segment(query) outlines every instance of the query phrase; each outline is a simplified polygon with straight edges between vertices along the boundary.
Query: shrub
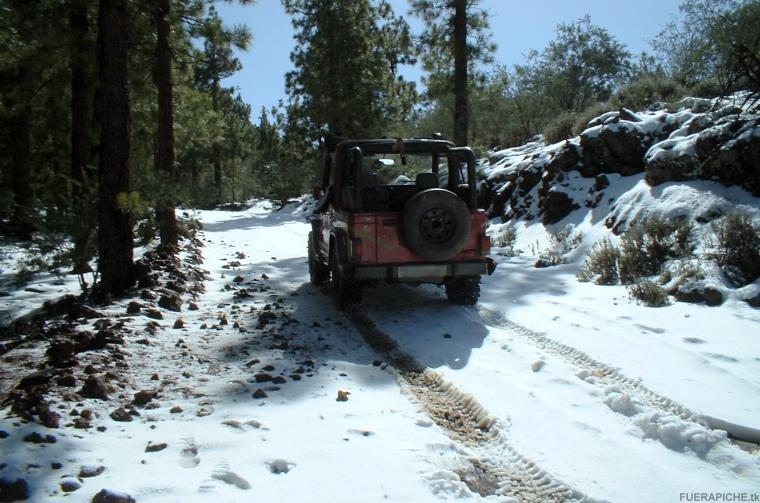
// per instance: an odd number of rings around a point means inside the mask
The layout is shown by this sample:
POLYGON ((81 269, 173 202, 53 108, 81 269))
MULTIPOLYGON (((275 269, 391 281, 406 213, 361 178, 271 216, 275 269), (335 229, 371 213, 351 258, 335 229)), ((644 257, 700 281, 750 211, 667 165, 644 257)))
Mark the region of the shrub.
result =
POLYGON ((644 279, 646 280, 639 280, 628 287, 628 292, 631 297, 641 301, 647 306, 652 307, 661 307, 669 304, 669 300, 667 292, 659 285, 653 281, 644 279))
POLYGON ((680 98, 683 94, 683 89, 676 81, 663 75, 649 74, 641 76, 623 88, 613 97, 612 102, 616 108, 624 107, 635 110, 643 109, 658 102, 665 102, 680 98))
POLYGON ((522 251, 514 247, 516 241, 517 233, 515 227, 507 227, 493 238, 493 246, 498 247, 504 247, 506 256, 512 257, 520 254, 522 251))
POLYGON ((710 255, 719 265, 730 282, 736 286, 742 286, 754 282, 760 275, 760 227, 754 224, 748 214, 738 213, 731 213, 711 224, 717 239, 716 250, 710 255))
POLYGON ((547 145, 559 142, 576 135, 573 134, 574 126, 577 120, 577 114, 573 112, 562 112, 551 120, 544 129, 543 132, 544 139, 547 145))
POLYGON ((581 244, 583 237, 582 233, 573 233, 573 225, 567 225, 562 229, 553 233, 550 237, 550 246, 546 249, 539 252, 539 265, 545 267, 558 265, 566 263, 566 255, 576 248, 581 244))
POLYGON ((620 251, 609 239, 606 238, 594 244, 587 254, 586 261, 584 265, 577 275, 578 279, 585 282, 592 281, 597 284, 602 285, 612 285, 617 283, 619 278, 618 262, 620 257, 620 251))
POLYGON ((595 118, 609 111, 615 107, 606 102, 604 103, 599 103, 592 105, 579 114, 578 114, 573 127, 573 134, 577 136, 581 134, 588 126, 588 123, 595 118))
POLYGON ((689 256, 693 249, 690 238, 692 229, 691 225, 685 219, 670 221, 654 217, 630 227, 626 230, 621 239, 621 253, 619 263, 620 281, 625 284, 633 283, 642 276, 652 276, 661 272, 663 264, 670 258, 689 256))

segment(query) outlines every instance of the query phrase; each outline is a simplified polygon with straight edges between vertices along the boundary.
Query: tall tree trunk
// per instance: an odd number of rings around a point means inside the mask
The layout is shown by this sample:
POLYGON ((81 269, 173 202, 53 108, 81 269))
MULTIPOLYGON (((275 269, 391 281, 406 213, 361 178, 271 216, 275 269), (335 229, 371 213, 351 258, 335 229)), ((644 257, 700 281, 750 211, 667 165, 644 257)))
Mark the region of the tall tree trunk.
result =
MULTIPOLYGON (((14 209, 11 222, 11 227, 15 236, 22 240, 30 240, 35 227, 31 217, 32 192, 31 187, 31 113, 28 96, 22 90, 17 110, 12 125, 12 156, 11 161, 12 189, 14 200, 14 209)), ((27 79, 27 73, 23 65, 19 66, 17 82, 24 86, 27 79)))
MULTIPOLYGON (((218 143, 215 141, 212 147, 214 185, 216 192, 216 203, 222 203, 222 178, 221 155, 220 149, 218 143)), ((215 78, 211 89, 212 101, 212 106, 215 112, 219 113, 219 97, 220 83, 218 78, 215 78)))
POLYGON ((467 0, 454 0, 455 12, 453 21, 454 33, 454 140, 457 146, 465 146, 468 142, 468 76, 467 33, 467 0))
POLYGON ((70 137, 71 155, 70 175, 73 182, 71 191, 72 201, 78 203, 82 195, 85 178, 85 172, 89 155, 89 108, 90 78, 88 70, 88 50, 86 40, 88 29, 88 0, 70 0, 69 20, 72 39, 70 53, 71 75, 71 133, 70 137))
POLYGON ((174 188, 174 184, 166 183, 176 181, 175 150, 175 141, 173 125, 174 114, 173 93, 172 58, 170 42, 171 27, 169 17, 171 10, 171 0, 158 0, 156 16, 157 44, 156 50, 157 68, 156 72, 158 93, 158 141, 155 159, 155 169, 161 180, 161 192, 157 212, 161 244, 163 246, 177 245, 178 241, 178 235, 173 196, 168 192, 174 188))
POLYGON ((127 60, 128 26, 126 0, 100 0, 98 22, 98 56, 101 99, 100 105, 101 123, 98 207, 98 238, 99 268, 101 276, 101 290, 103 294, 118 294, 135 284, 135 269, 133 261, 133 240, 131 220, 127 209, 121 206, 119 199, 129 192, 129 109, 127 85, 127 60))
POLYGON ((84 216, 87 211, 83 198, 86 188, 86 180, 91 178, 92 173, 88 165, 90 154, 89 122, 90 111, 89 102, 91 90, 89 64, 90 48, 87 42, 88 30, 88 0, 70 0, 69 13, 69 26, 71 34, 70 62, 71 68, 71 119, 70 146, 71 152, 69 174, 72 182, 70 190, 71 204, 75 217, 79 223, 74 236, 74 272, 82 272, 87 270, 90 253, 88 244, 94 227, 94 220, 84 216))

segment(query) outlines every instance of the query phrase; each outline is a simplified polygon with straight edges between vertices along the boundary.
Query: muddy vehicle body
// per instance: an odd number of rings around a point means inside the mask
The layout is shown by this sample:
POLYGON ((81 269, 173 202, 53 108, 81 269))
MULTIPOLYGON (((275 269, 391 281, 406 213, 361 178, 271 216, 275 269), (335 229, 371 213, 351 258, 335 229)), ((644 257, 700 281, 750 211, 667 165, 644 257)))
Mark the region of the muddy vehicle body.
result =
POLYGON ((491 242, 486 233, 486 214, 478 209, 474 155, 468 147, 456 147, 450 142, 437 139, 387 139, 353 140, 331 137, 325 139, 325 153, 320 200, 314 213, 308 244, 310 278, 314 285, 328 281, 336 305, 341 308, 360 301, 362 287, 379 281, 444 284, 449 301, 460 304, 476 304, 480 290, 480 275, 493 273, 494 263, 487 256, 491 242))

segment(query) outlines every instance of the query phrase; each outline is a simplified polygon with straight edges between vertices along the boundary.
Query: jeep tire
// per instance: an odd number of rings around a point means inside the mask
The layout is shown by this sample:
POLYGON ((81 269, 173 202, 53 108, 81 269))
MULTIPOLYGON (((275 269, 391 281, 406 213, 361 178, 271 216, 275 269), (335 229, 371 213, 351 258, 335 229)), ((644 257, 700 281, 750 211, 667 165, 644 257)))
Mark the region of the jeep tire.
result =
POLYGON ((330 273, 329 268, 322 263, 317 256, 316 245, 314 242, 313 232, 309 232, 308 239, 308 260, 310 280, 311 284, 317 286, 329 279, 330 273))
POLYGON ((461 305, 473 305, 477 303, 480 292, 480 276, 470 276, 457 278, 450 281, 445 285, 446 295, 451 303, 461 305))
POLYGON ((330 294, 336 307, 341 310, 345 309, 348 305, 356 304, 361 302, 361 285, 342 274, 338 264, 338 255, 337 250, 331 250, 329 261, 329 277, 330 281, 329 286, 330 294))
POLYGON ((407 201, 402 210, 400 219, 402 236, 406 246, 416 254, 428 260, 439 261, 448 259, 459 253, 463 247, 469 235, 470 227, 470 215, 466 204, 459 196, 445 189, 435 188, 419 192, 407 201))

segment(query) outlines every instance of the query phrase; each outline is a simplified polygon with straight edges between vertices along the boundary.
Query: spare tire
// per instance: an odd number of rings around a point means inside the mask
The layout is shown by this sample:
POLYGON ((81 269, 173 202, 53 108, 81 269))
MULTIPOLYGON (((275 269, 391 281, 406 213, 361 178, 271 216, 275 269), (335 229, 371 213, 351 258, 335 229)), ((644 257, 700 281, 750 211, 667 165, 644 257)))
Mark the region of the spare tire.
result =
POLYGON ((438 261, 450 258, 459 253, 464 245, 469 235, 470 227, 470 218, 467 206, 461 198, 452 192, 445 189, 433 188, 418 193, 408 200, 402 210, 400 219, 401 227, 401 232, 405 245, 412 251, 425 259, 438 261))

